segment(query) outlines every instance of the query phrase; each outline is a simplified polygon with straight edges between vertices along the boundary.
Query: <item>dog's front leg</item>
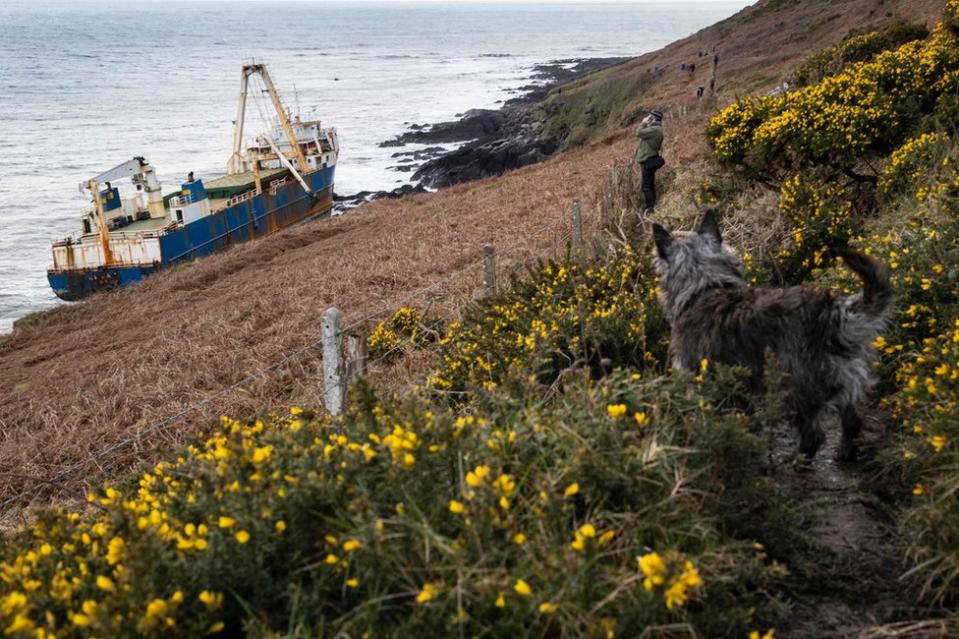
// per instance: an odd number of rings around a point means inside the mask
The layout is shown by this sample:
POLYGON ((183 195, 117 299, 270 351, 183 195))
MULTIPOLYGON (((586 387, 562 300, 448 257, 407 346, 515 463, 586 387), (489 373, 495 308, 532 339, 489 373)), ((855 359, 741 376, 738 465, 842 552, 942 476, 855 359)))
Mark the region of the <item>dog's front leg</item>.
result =
POLYGON ((854 461, 858 452, 858 447, 855 441, 862 429, 863 421, 854 405, 848 405, 841 412, 842 436, 840 446, 837 452, 837 458, 839 461, 846 462, 854 461))

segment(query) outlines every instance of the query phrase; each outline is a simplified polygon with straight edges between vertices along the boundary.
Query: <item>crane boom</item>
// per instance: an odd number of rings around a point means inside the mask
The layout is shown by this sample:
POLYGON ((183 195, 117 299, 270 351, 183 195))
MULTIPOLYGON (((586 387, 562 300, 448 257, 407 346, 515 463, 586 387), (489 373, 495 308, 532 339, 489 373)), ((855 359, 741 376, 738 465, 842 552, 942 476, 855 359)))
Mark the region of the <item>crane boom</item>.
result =
POLYGON ((141 157, 136 157, 131 160, 120 164, 80 184, 79 188, 81 192, 87 188, 91 182, 99 184, 113 181, 117 179, 137 175, 141 172, 141 167, 145 165, 146 161, 141 157))
POLYGON ((300 184, 307 194, 311 196, 311 197, 315 195, 313 191, 303 178, 300 173, 285 156, 272 139, 267 136, 261 136, 259 141, 267 143, 277 156, 281 163, 289 169, 295 178, 300 184))

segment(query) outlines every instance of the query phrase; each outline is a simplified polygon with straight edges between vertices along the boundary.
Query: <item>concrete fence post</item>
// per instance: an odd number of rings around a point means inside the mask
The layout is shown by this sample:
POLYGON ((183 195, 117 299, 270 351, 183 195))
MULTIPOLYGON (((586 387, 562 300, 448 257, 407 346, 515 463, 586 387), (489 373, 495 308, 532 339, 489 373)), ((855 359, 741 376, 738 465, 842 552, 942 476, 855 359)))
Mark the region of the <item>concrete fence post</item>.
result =
POLYGON ((581 203, 579 199, 574 199, 572 203, 572 243, 574 248, 580 248, 583 242, 582 227, 581 203))
POLYGON ((352 383, 362 376, 366 375, 366 370, 368 358, 368 347, 366 339, 359 335, 349 334, 347 341, 347 383, 352 383))
POLYGON ((344 403, 345 387, 342 374, 343 368, 341 359, 342 345, 342 314, 338 309, 331 307, 324 312, 322 320, 322 335, 324 378, 324 398, 327 411, 334 416, 342 413, 344 403))
POLYGON ((484 292, 486 294, 496 293, 495 247, 490 244, 485 244, 483 248, 484 274, 483 278, 484 292))

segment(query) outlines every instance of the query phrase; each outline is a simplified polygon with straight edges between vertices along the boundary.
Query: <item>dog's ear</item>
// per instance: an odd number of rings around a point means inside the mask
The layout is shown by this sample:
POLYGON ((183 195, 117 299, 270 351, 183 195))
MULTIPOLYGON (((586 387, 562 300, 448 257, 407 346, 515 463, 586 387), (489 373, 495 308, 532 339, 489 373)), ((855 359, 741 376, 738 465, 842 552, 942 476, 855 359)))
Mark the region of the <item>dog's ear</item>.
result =
POLYGON ((654 239, 659 257, 666 260, 667 250, 673 241, 672 235, 663 227, 657 223, 653 223, 653 231, 654 239))
POLYGON ((722 245, 722 239, 715 213, 715 209, 709 208, 705 213, 698 230, 698 234, 711 238, 715 241, 717 245, 722 245))

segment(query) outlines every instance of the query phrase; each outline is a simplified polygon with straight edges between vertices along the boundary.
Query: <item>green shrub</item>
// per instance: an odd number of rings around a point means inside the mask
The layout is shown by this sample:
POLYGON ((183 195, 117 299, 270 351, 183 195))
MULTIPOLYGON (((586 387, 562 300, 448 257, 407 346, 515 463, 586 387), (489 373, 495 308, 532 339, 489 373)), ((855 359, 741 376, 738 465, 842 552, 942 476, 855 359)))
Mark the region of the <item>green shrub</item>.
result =
POLYGON ((827 265, 837 249, 847 246, 854 233, 856 224, 851 215, 851 205, 843 188, 806 180, 797 175, 784 182, 781 188, 779 208, 788 221, 790 238, 787 245, 776 255, 767 278, 774 283, 794 285, 806 282, 814 269, 820 269, 827 265))
POLYGON ((706 133, 716 157, 722 161, 743 165, 763 174, 778 177, 801 166, 827 167, 839 173, 854 175, 856 170, 870 170, 863 161, 876 154, 885 154, 903 143, 921 120, 921 115, 931 110, 942 94, 954 93, 959 72, 959 44, 952 33, 940 23, 928 41, 914 41, 880 54, 873 61, 856 63, 816 84, 775 97, 749 98, 736 102, 711 119, 706 133))
POLYGON ((512 368, 534 374, 542 383, 551 384, 565 371, 586 367, 599 376, 617 366, 630 366, 639 369, 663 370, 668 329, 656 298, 656 278, 648 258, 626 248, 604 261, 598 259, 584 265, 574 260, 546 263, 534 271, 528 280, 515 282, 508 292, 484 300, 466 309, 462 323, 453 323, 441 343, 441 366, 430 378, 430 386, 439 392, 458 395, 472 387, 495 388, 512 368))
POLYGON ((688 395, 685 380, 642 380, 623 372, 598 385, 582 378, 554 404, 543 404, 541 386, 528 386, 525 403, 496 392, 484 395, 468 416, 431 405, 418 396, 386 401, 365 386, 349 415, 335 424, 295 409, 290 416, 243 423, 226 419, 211 438, 141 476, 128 491, 107 487, 91 498, 101 511, 92 517, 52 511, 4 546, 0 561, 0 624, 10 636, 184 636, 294 629, 300 635, 445 636, 540 636, 560 631, 583 636, 634 636, 651 624, 688 623, 705 636, 743 636, 751 627, 772 625, 785 610, 771 593, 783 570, 754 546, 755 538, 729 534, 777 493, 764 474, 764 448, 741 415, 703 399, 728 397, 720 379, 701 382, 703 397, 688 395), (730 508, 749 502, 749 511, 730 508))
POLYGON ((794 82, 799 86, 806 86, 817 83, 829 76, 838 74, 852 63, 868 61, 883 51, 896 48, 908 42, 925 39, 930 33, 924 25, 910 23, 898 18, 876 29, 866 32, 853 32, 842 41, 815 54, 799 67, 794 74, 794 82))

